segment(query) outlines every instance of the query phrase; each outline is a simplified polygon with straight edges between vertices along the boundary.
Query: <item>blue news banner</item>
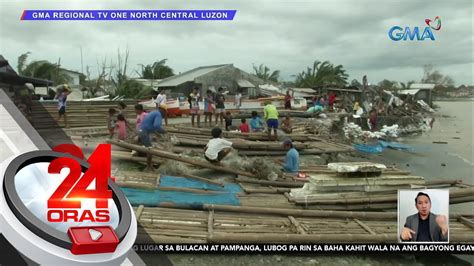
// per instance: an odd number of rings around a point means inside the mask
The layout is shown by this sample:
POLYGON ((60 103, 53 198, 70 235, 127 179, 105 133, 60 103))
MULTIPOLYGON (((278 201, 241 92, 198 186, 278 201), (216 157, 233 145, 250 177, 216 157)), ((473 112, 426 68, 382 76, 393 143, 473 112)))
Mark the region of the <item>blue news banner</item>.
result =
POLYGON ((103 20, 233 20, 237 10, 24 10, 20 20, 103 20))
POLYGON ((402 243, 396 244, 135 244, 132 249, 138 253, 239 253, 252 254, 285 253, 358 253, 427 253, 464 254, 473 254, 474 248, 474 244, 470 243, 459 244, 437 243, 418 244, 402 243))

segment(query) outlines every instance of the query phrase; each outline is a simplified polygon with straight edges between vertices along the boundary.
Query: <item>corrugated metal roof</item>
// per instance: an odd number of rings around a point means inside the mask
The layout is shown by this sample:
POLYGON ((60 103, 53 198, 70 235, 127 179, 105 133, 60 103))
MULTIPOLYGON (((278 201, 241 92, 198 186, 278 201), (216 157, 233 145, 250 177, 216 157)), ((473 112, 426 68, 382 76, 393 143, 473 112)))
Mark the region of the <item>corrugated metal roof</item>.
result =
POLYGON ((317 92, 314 89, 310 88, 292 88, 292 89, 295 93, 298 92, 310 94, 313 94, 317 92))
POLYGON ((414 83, 409 86, 409 89, 434 89, 435 85, 436 84, 420 83, 414 83))
POLYGON ((409 89, 405 90, 402 90, 398 91, 398 94, 407 95, 414 95, 420 91, 420 89, 409 89))
POLYGON ((246 88, 253 88, 256 86, 247 80, 241 79, 240 79, 236 81, 238 82, 237 83, 239 87, 246 88))
POLYGON ((191 82, 195 80, 196 78, 204 75, 221 68, 224 67, 228 66, 232 66, 232 64, 224 64, 222 65, 204 66, 193 69, 177 75, 164 79, 157 83, 158 88, 159 87, 174 87, 182 84, 187 82, 191 82))

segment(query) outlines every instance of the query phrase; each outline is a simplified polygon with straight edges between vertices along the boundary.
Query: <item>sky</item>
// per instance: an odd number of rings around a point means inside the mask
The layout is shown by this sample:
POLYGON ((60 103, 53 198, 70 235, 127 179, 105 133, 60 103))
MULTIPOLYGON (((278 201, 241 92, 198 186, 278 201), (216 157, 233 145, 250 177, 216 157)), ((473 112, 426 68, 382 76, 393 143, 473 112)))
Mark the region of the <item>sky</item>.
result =
POLYGON ((292 1, 252 0, 59 0, 0 0, 0 52, 16 69, 18 55, 30 51, 29 60, 60 61, 63 68, 85 72, 88 65, 92 77, 97 76, 98 64, 105 59, 108 65, 117 66, 117 50, 129 49, 128 75, 134 77, 140 68, 139 64, 148 64, 167 58, 167 64, 179 73, 199 66, 232 63, 238 68, 251 73, 253 65, 265 64, 272 70, 281 70, 281 79, 291 81, 294 76, 313 64, 314 60, 323 61, 327 60, 336 65, 342 64, 349 75, 349 80, 360 79, 367 74, 369 83, 373 84, 385 79, 406 82, 410 80, 420 81, 423 75, 423 65, 431 64, 443 74, 451 76, 457 85, 473 83, 473 0, 461 0, 454 2, 442 0, 426 1, 379 1, 371 0, 349 1, 336 0, 332 1, 297 0, 292 1), (137 9, 146 10, 169 9, 236 9, 237 13, 233 21, 24 21, 19 20, 24 9, 137 9), (434 33, 436 40, 395 42, 389 39, 388 31, 393 26, 426 28, 425 19, 441 16, 442 28, 434 33), (83 62, 81 66, 81 47, 83 62))

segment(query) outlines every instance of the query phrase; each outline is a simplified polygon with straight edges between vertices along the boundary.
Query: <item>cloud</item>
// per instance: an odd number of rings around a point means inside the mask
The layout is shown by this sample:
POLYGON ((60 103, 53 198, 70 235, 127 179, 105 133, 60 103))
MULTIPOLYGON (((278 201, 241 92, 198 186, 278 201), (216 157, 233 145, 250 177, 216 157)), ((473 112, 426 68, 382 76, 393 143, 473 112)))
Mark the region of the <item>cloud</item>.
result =
POLYGON ((134 0, 95 1, 89 0, 70 0, 66 1, 48 0, 1 2, 0 15, 0 51, 14 66, 20 53, 32 51, 31 59, 46 59, 55 63, 60 59, 63 67, 81 71, 80 48, 82 47, 84 66, 89 66, 93 76, 97 70, 97 62, 103 60, 116 62, 118 48, 123 50, 128 46, 130 50, 130 75, 141 64, 149 64, 159 59, 168 58, 168 64, 179 73, 201 65, 232 63, 246 71, 252 72, 252 64, 264 63, 272 69, 279 69, 284 79, 288 79, 312 64, 314 60, 328 60, 335 64, 343 64, 351 78, 360 79, 365 73, 373 83, 385 79, 404 81, 421 78, 423 65, 432 64, 454 79, 457 84, 472 83, 473 44, 472 17, 472 2, 459 0, 455 5, 446 1, 432 1, 428 4, 414 1, 322 1, 298 0, 292 2, 236 0, 161 0, 156 1, 134 0), (100 21, 81 22, 51 21, 19 21, 22 9, 237 9, 234 21, 197 22, 183 21, 100 21), (436 41, 410 42, 394 42, 389 39, 387 33, 389 28, 395 25, 425 27, 424 18, 433 18, 438 15, 442 20, 442 29, 435 33, 436 41))

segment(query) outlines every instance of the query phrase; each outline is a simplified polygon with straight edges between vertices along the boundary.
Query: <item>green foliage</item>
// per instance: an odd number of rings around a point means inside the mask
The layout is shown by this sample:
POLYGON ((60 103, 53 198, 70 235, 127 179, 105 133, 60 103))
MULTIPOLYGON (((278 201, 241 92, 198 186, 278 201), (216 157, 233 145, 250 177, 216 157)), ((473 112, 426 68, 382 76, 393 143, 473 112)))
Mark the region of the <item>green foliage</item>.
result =
POLYGON ((17 68, 18 66, 18 71, 21 75, 33 77, 42 79, 51 80, 56 85, 67 83, 71 81, 71 77, 65 73, 61 72, 57 64, 50 63, 49 61, 44 60, 34 61, 28 64, 26 63, 30 52, 28 52, 23 54, 18 57, 18 61, 17 68))
POLYGON ((454 86, 454 81, 450 76, 441 74, 439 71, 434 69, 433 65, 425 65, 424 68, 424 76, 421 81, 423 83, 430 83, 434 84, 438 86, 450 87, 454 86))
POLYGON ((270 81, 278 83, 280 72, 279 70, 276 70, 272 72, 270 70, 268 67, 262 64, 261 63, 258 67, 254 65, 253 66, 254 71, 256 76, 261 79, 265 81, 265 82, 270 81))
POLYGON ((391 81, 387 79, 384 79, 378 83, 378 86, 382 88, 382 89, 389 90, 395 90, 397 87, 397 81, 391 81))
POLYGON ((357 79, 353 79, 351 82, 351 86, 353 86, 361 88, 363 86, 362 83, 360 83, 357 79))
POLYGON ((298 74, 295 82, 298 87, 311 87, 331 85, 340 86, 345 86, 347 83, 348 73, 347 75, 342 65, 335 66, 328 61, 322 62, 315 60, 312 67, 307 67, 307 69, 298 74))
POLYGON ((125 96, 125 98, 131 98, 138 99, 145 98, 152 95, 153 89, 150 87, 146 86, 139 82, 135 80, 127 80, 122 83, 122 84, 117 90, 116 96, 117 95, 125 96))
POLYGON ((26 52, 18 57, 17 69, 19 74, 22 75, 24 75, 24 70, 28 56, 29 56, 30 52, 26 52))
POLYGON ((141 68, 141 72, 137 72, 137 73, 141 78, 146 79, 163 79, 174 75, 174 72, 172 68, 166 65, 166 63, 167 59, 163 59, 147 65, 140 64, 141 68))

